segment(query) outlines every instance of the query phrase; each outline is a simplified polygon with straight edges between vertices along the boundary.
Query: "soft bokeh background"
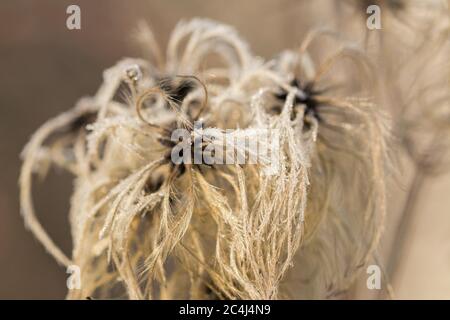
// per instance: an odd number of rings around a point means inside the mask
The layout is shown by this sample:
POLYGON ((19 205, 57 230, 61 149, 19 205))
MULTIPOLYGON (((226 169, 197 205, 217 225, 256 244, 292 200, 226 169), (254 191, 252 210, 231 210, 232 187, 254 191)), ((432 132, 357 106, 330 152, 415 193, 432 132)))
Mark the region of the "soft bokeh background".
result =
MULTIPOLYGON (((65 298, 67 275, 24 228, 19 211, 18 188, 17 183, 21 161, 18 156, 31 134, 46 120, 71 107, 80 96, 94 94, 101 81, 102 71, 123 56, 139 56, 141 52, 131 39, 138 20, 144 19, 152 26, 163 48, 172 29, 180 18, 207 17, 235 26, 249 43, 256 54, 268 58, 282 49, 296 47, 310 27, 329 25, 335 12, 330 0, 317 1, 263 0, 248 1, 236 0, 201 1, 197 0, 131 0, 61 1, 48 0, 32 1, 17 0, 0 2, 0 166, 2 174, 0 178, 0 298, 13 299, 25 298, 52 299, 65 298), (74 3, 81 7, 82 30, 69 31, 66 27, 66 7, 74 3), (306 6, 309 14, 304 14, 306 6)), ((407 250, 401 262, 399 280, 394 285, 397 298, 450 298, 450 175, 444 175, 427 183, 419 197, 416 216, 408 241, 407 250)), ((35 202, 38 215, 54 240, 69 254, 71 247, 67 216, 71 186, 70 177, 54 169, 45 184, 36 184, 35 202)), ((392 188, 389 197, 389 220, 383 245, 387 246, 395 228, 397 210, 401 207, 408 179, 408 169, 404 174, 405 183, 392 188)), ((360 297, 371 296, 362 291, 360 297)))

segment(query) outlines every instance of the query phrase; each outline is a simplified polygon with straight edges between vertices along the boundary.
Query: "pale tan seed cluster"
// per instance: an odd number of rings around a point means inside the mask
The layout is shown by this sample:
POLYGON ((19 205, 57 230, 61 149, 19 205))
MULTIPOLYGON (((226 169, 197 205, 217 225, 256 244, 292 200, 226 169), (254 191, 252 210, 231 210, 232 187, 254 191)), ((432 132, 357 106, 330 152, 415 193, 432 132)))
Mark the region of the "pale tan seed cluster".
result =
POLYGON ((334 297, 349 289, 373 255, 380 238, 385 214, 385 172, 389 165, 387 146, 390 122, 376 103, 383 89, 372 62, 364 51, 343 41, 332 32, 320 29, 310 32, 298 48, 286 51, 269 61, 256 57, 233 28, 206 19, 196 19, 176 25, 163 55, 151 30, 144 25, 140 27, 140 40, 151 52, 149 59, 124 59, 104 72, 104 81, 95 96, 81 99, 75 107, 48 121, 34 134, 23 152, 24 161, 20 178, 22 212, 27 226, 55 259, 64 266, 75 265, 81 269, 81 288, 69 291, 68 298, 193 299, 244 299, 323 298, 334 297), (195 121, 224 133, 229 139, 245 134, 247 129, 262 129, 279 133, 276 151, 270 141, 263 147, 280 154, 276 174, 267 174, 267 163, 210 165, 202 164, 175 164, 169 156, 172 147, 171 134, 176 128, 193 131, 195 121), (45 175, 47 168, 54 165, 66 169, 74 175, 74 189, 71 201, 70 219, 73 243, 71 256, 65 255, 49 237, 36 218, 32 201, 32 180, 34 173, 45 175), (309 49, 326 38, 332 39, 336 45, 326 47, 318 59, 309 49))

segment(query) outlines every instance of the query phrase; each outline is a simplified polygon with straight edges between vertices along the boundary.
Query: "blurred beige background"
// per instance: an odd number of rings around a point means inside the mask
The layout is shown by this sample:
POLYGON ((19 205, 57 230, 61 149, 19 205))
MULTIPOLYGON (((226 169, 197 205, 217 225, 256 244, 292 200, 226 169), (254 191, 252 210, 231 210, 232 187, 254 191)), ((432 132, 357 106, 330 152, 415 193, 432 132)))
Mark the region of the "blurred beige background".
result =
MULTIPOLYGON (((334 11, 331 0, 278 1, 258 0, 253 1, 233 0, 204 1, 194 0, 138 0, 128 1, 112 0, 82 1, 50 0, 32 1, 17 0, 0 2, 0 161, 2 172, 0 183, 0 299, 15 299, 23 298, 54 299, 64 298, 66 291, 66 274, 64 268, 59 267, 24 227, 19 212, 18 189, 17 183, 20 166, 19 154, 29 137, 44 121, 69 108, 82 96, 93 94, 101 82, 102 71, 123 56, 138 56, 141 52, 132 41, 132 34, 139 19, 145 19, 154 30, 163 48, 170 32, 179 19, 198 16, 211 18, 233 25, 250 44, 255 54, 268 58, 282 49, 296 47, 310 27, 330 25, 334 11), (66 27, 66 7, 74 3, 81 7, 81 30, 69 31, 66 27), (303 14, 303 9, 308 6, 308 15, 303 14)), ((417 214, 405 257, 401 262, 401 276, 395 288, 397 298, 431 298, 450 299, 450 174, 428 182, 418 200, 417 214)), ((35 193, 36 208, 43 225, 68 254, 71 246, 67 219, 68 201, 71 191, 70 177, 53 169, 45 186, 35 193)), ((397 186, 389 195, 390 215, 384 246, 388 243, 396 222, 396 212, 404 199, 404 186, 397 186)), ((371 295, 361 292, 362 297, 371 295)))

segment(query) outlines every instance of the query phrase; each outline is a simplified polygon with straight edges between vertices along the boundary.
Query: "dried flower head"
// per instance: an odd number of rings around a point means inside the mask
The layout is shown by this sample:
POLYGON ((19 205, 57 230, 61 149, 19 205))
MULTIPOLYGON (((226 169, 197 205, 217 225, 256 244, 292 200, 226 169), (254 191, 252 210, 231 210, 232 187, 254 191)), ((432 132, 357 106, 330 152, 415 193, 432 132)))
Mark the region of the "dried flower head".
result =
POLYGON ((74 108, 47 122, 33 135, 23 154, 24 162, 20 179, 22 211, 26 224, 58 262, 64 265, 76 264, 82 269, 81 290, 70 290, 68 298, 100 298, 127 297, 132 299, 183 298, 275 299, 289 295, 308 297, 325 297, 347 288, 373 252, 380 236, 384 213, 384 181, 386 122, 376 111, 373 104, 359 96, 339 96, 335 91, 335 82, 348 93, 358 91, 358 81, 327 76, 342 57, 350 57, 360 68, 354 74, 366 73, 369 67, 360 51, 345 47, 318 65, 306 51, 314 36, 309 36, 298 52, 285 52, 276 60, 266 63, 252 55, 246 43, 229 27, 207 20, 196 19, 178 24, 170 38, 165 60, 150 29, 142 25, 139 39, 150 48, 151 60, 124 59, 104 73, 104 82, 94 97, 82 99, 74 108), (72 255, 68 257, 53 243, 36 218, 31 199, 32 174, 41 173, 52 163, 68 170, 75 176, 70 215, 73 243, 72 255), (184 130, 191 139, 176 160, 188 155, 193 159, 212 145, 228 156, 250 158, 248 150, 232 141, 250 139, 258 140, 258 150, 268 150, 273 157, 257 163, 208 163, 208 157, 201 163, 177 162, 172 157, 177 141, 172 140, 175 129, 184 130), (203 141, 195 139, 204 126, 211 129, 203 141), (292 278, 301 278, 297 287, 282 284, 292 278), (260 132, 269 133, 269 140, 259 139, 260 132), (277 172, 268 172, 274 160, 277 172))

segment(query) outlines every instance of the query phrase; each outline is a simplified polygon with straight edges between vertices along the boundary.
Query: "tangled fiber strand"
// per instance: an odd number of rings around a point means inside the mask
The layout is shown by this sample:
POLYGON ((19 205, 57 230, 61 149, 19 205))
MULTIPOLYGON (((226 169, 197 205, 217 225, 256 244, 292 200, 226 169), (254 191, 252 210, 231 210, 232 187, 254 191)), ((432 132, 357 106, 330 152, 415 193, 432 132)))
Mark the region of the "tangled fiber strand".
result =
MULTIPOLYGON (((341 97, 321 87, 329 70, 342 57, 349 56, 363 68, 368 68, 357 51, 345 48, 318 67, 308 54, 306 44, 297 52, 291 51, 268 63, 252 55, 247 45, 232 28, 207 20, 195 19, 178 25, 170 38, 165 60, 150 29, 141 24, 139 40, 149 46, 150 60, 125 59, 104 73, 104 83, 94 97, 82 99, 75 108, 47 122, 33 136, 23 153, 24 162, 20 179, 22 212, 27 225, 53 257, 64 266, 75 264, 81 268, 81 289, 69 291, 68 298, 82 299, 87 297, 145 299, 275 299, 289 296, 328 297, 348 288, 374 251, 382 228, 384 212, 384 173, 387 131, 386 120, 377 113, 372 103, 360 97, 341 97), (65 168, 75 175, 70 214, 73 244, 71 258, 67 257, 49 237, 36 218, 31 199, 32 176, 34 172, 45 174, 45 169, 52 164, 65 168), (268 150, 267 157, 253 163, 216 164, 203 154, 203 163, 174 162, 172 151, 176 144, 170 137, 175 129, 185 130, 194 139, 185 146, 193 159, 199 151, 194 148, 196 134, 203 134, 202 152, 213 145, 215 152, 208 157, 221 156, 250 159, 252 153, 234 140, 258 140, 258 150, 268 150), (119 90, 125 98, 116 98, 119 90)), ((354 84, 350 79, 339 84, 353 93, 354 84)))

